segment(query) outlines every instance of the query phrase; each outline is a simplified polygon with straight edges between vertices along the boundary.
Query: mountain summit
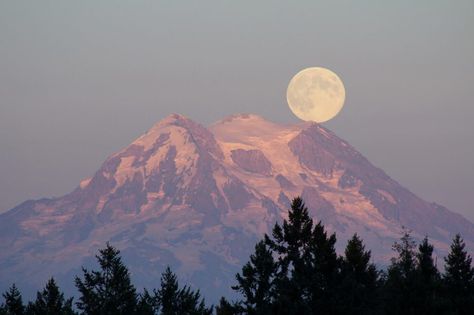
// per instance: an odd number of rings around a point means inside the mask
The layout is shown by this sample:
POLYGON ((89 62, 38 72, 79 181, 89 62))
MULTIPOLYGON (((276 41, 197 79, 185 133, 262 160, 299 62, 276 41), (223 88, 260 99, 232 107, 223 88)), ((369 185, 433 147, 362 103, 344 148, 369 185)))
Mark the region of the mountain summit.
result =
POLYGON ((324 127, 314 123, 283 125, 274 123, 252 114, 233 115, 220 121, 207 128, 183 116, 174 114, 157 123, 147 132, 121 151, 110 156, 93 176, 82 181, 74 191, 62 197, 25 202, 0 216, 0 275, 2 290, 14 281, 28 293, 40 288, 49 276, 55 275, 65 287, 72 286, 73 275, 79 273, 80 265, 91 265, 96 250, 108 241, 120 248, 138 286, 155 287, 166 265, 170 265, 188 282, 199 287, 212 300, 229 292, 235 274, 251 253, 255 242, 286 216, 291 198, 302 196, 315 220, 322 220, 328 229, 337 233, 339 248, 345 247, 345 241, 356 232, 362 237, 378 262, 386 261, 391 255, 391 244, 400 237, 402 226, 413 231, 414 236, 420 238, 428 234, 441 256, 445 253, 455 233, 461 233, 471 248, 474 243, 474 225, 462 217, 439 205, 422 200, 375 167, 349 144, 324 127))

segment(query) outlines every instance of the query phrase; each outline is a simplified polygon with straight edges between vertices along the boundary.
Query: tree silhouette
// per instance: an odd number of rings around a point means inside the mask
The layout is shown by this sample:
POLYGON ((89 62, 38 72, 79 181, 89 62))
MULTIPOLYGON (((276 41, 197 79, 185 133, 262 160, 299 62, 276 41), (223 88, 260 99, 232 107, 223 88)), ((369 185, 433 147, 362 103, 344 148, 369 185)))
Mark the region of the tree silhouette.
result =
POLYGON ((154 299, 145 288, 143 293, 139 295, 137 303, 137 307, 136 314, 139 315, 155 315, 156 311, 156 304, 155 297, 154 299))
POLYGON ((423 312, 431 314, 437 314, 440 310, 440 298, 439 294, 440 286, 440 275, 433 258, 433 253, 434 247, 429 242, 427 237, 425 237, 418 247, 418 251, 416 255, 415 281, 415 285, 414 289, 416 293, 415 295, 415 312, 423 312))
POLYGON ((381 311, 377 309, 378 287, 378 272, 374 264, 370 263, 371 255, 371 251, 366 251, 362 240, 356 233, 347 243, 342 261, 341 274, 341 283, 337 290, 340 297, 340 312, 346 314, 375 314, 381 311))
POLYGON ((107 243, 105 248, 100 250, 96 257, 101 269, 97 271, 89 271, 83 268, 83 279, 76 277, 75 282, 80 294, 79 301, 76 303, 78 308, 86 315, 126 315, 135 314, 137 299, 136 288, 132 285, 128 269, 121 261, 120 251, 116 249, 107 243))
POLYGON ((335 314, 340 305, 340 295, 337 290, 337 286, 340 281, 340 271, 341 261, 338 257, 335 250, 336 238, 335 234, 328 235, 322 223, 318 222, 314 228, 312 234, 312 238, 310 244, 310 250, 309 267, 307 271, 306 277, 310 279, 309 290, 309 299, 308 303, 312 313, 317 310, 322 313, 335 314))
POLYGON ((316 311, 324 313, 334 313, 338 307, 336 286, 339 280, 340 270, 340 261, 335 250, 336 238, 335 234, 328 235, 322 223, 314 224, 302 199, 298 197, 293 200, 288 215, 288 220, 284 220, 282 225, 275 224, 271 238, 265 234, 265 242, 278 259, 276 263, 276 270, 273 282, 273 314, 312 314, 316 311))
POLYGON ((245 312, 248 314, 272 314, 271 306, 273 301, 273 282, 277 266, 273 258, 272 253, 267 247, 264 241, 261 241, 255 245, 255 253, 250 256, 250 260, 242 269, 242 275, 238 274, 236 275, 237 283, 239 284, 231 288, 240 292, 244 298, 243 302, 245 312))
POLYGON ((211 315, 213 311, 213 307, 209 308, 206 307, 204 299, 202 299, 199 291, 192 291, 189 287, 185 286, 180 289, 176 275, 167 267, 161 278, 160 288, 155 291, 155 297, 157 308, 160 312, 161 315, 211 315))
POLYGON ((165 271, 161 277, 161 288, 154 292, 162 315, 175 315, 178 308, 178 299, 180 294, 179 287, 176 275, 173 273, 168 266, 165 271))
POLYGON ((415 248, 416 244, 410 234, 410 232, 404 229, 404 232, 400 242, 395 242, 392 248, 399 255, 391 259, 391 264, 388 268, 388 273, 385 288, 385 299, 384 303, 387 314, 413 314, 414 297, 414 284, 416 263, 415 248))
POLYGON ((5 301, 2 307, 4 314, 9 315, 23 315, 25 312, 25 307, 24 307, 21 294, 15 284, 13 284, 3 295, 5 301))
POLYGON ((237 303, 230 303, 226 298, 222 297, 219 302, 219 305, 216 306, 216 315, 241 315, 246 314, 246 313, 242 307, 237 303))
POLYGON ((448 299, 449 307, 454 314, 472 314, 472 310, 474 309, 474 270, 471 265, 472 259, 465 249, 465 243, 458 233, 453 240, 450 248, 450 252, 445 259, 445 274, 443 280, 448 299))
POLYGON ((277 222, 272 230, 272 238, 265 234, 265 242, 278 258, 277 264, 278 268, 275 277, 275 299, 274 312, 278 314, 307 314, 309 310, 308 300, 310 296, 310 259, 311 258, 310 245, 312 238, 313 221, 310 217, 307 209, 302 199, 297 196, 292 202, 288 215, 288 221, 284 220, 281 227, 277 222))
POLYGON ((27 310, 27 315, 71 315, 75 314, 73 310, 72 303, 73 299, 72 298, 65 300, 64 295, 60 290, 55 281, 52 277, 47 283, 45 287, 42 291, 37 293, 36 299, 33 303, 29 303, 27 310))
MULTIPOLYGON (((241 294, 242 299, 234 303, 222 298, 216 308, 216 315, 361 314, 471 314, 474 307, 474 270, 464 242, 459 233, 453 240, 449 254, 445 259, 445 273, 440 275, 433 257, 434 248, 426 236, 417 247, 409 231, 405 230, 400 240, 392 246, 396 256, 392 258, 386 273, 378 270, 371 261, 371 251, 367 250, 361 238, 356 234, 348 241, 343 256, 338 256, 335 250, 336 235, 327 232, 321 221, 314 225, 302 198, 294 198, 286 220, 281 225, 276 223, 270 236, 266 235, 255 245, 255 249, 249 260, 236 275, 236 285, 231 288, 241 294)), ((100 269, 90 271, 84 268, 82 277, 75 276, 75 283, 80 295, 76 304, 83 315, 212 315, 213 307, 207 307, 199 290, 194 291, 188 286, 180 287, 177 277, 168 266, 162 274, 159 289, 154 289, 152 294, 146 289, 139 295, 131 281, 129 271, 122 261, 119 251, 108 243, 96 256, 100 269)), ((0 315, 73 315, 72 298, 66 299, 52 277, 25 310, 20 292, 14 284, 3 295, 4 301, 0 307, 0 315)))

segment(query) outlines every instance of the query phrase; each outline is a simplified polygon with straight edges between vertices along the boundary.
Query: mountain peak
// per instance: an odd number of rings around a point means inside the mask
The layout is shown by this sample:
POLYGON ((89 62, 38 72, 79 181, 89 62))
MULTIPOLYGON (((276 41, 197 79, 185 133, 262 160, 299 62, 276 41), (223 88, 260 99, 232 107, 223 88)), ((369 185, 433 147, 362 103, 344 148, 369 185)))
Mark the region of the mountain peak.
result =
POLYGON ((255 114, 247 113, 239 113, 241 114, 236 114, 230 115, 226 117, 219 121, 221 123, 228 123, 232 122, 245 120, 246 121, 267 121, 267 120, 260 116, 255 114))
POLYGON ((220 150, 215 142, 213 135, 205 127, 185 116, 180 114, 173 113, 153 125, 148 131, 133 142, 132 145, 137 145, 141 146, 146 150, 151 148, 158 141, 165 136, 168 137, 172 134, 182 134, 178 137, 184 136, 194 142, 199 146, 207 147, 209 151, 217 156, 221 156, 220 150))
POLYGON ((191 122, 195 123, 189 118, 183 115, 175 113, 173 113, 155 123, 150 130, 158 129, 164 127, 164 126, 177 125, 182 125, 191 122))
POLYGON ((172 123, 176 122, 187 121, 191 120, 191 119, 181 114, 176 113, 172 113, 163 119, 162 122, 167 122, 172 123))
POLYGON ((300 124, 299 125, 302 132, 315 133, 319 134, 329 139, 330 138, 337 138, 337 136, 331 131, 320 124, 316 122, 304 122, 300 124))
POLYGON ((357 231, 373 252, 374 261, 385 261, 392 253, 389 246, 399 237, 402 225, 413 230, 414 237, 421 238, 428 234, 441 255, 449 249, 450 238, 457 232, 461 233, 471 247, 474 242, 474 225, 443 207, 429 203, 417 197, 373 165, 345 141, 321 125, 313 122, 302 122, 290 125, 275 123, 253 114, 242 114, 226 117, 207 128, 182 115, 172 114, 155 124, 150 130, 124 149, 108 158, 92 178, 83 181, 75 191, 62 197, 27 202, 0 216, 0 290, 8 289, 1 285, 14 281, 13 277, 21 272, 26 275, 23 285, 36 288, 51 275, 65 277, 87 262, 91 252, 99 245, 112 240, 132 262, 131 269, 141 286, 149 286, 160 277, 160 270, 167 265, 177 266, 179 273, 189 275, 188 279, 208 293, 220 296, 231 284, 238 265, 247 260, 253 244, 272 228, 275 222, 285 218, 291 198, 302 195, 313 219, 322 220, 329 230, 338 233, 339 247, 357 231))
POLYGON ((280 124, 267 120, 260 116, 253 114, 246 114, 240 114, 232 115, 218 121, 210 126, 209 129, 218 139, 229 141, 240 139, 261 138, 271 137, 293 128, 290 126, 280 124))

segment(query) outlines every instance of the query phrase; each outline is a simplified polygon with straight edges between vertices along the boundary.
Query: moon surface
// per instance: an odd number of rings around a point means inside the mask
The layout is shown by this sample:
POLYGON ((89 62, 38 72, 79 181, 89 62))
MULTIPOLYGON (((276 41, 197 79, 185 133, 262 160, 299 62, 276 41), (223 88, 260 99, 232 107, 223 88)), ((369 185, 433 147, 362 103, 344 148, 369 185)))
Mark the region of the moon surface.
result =
POLYGON ((287 93, 287 101, 292 112, 299 118, 305 121, 313 121, 319 123, 327 121, 331 119, 337 115, 343 107, 345 99, 345 88, 340 78, 333 72, 325 68, 319 67, 310 67, 298 72, 291 80, 288 86, 287 93))

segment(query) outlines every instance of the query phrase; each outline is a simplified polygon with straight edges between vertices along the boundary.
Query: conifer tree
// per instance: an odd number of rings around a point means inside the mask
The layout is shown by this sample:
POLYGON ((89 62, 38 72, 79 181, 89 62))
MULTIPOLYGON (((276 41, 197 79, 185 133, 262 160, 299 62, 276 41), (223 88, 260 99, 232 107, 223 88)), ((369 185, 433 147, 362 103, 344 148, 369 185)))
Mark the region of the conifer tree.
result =
POLYGON ((474 270, 471 264, 472 263, 472 259, 465 249, 465 243, 458 233, 453 240, 450 248, 450 252, 445 259, 445 272, 443 280, 449 304, 448 307, 454 314, 472 314, 472 310, 474 309, 474 270))
POLYGON ((216 315, 241 315, 245 314, 243 309, 240 305, 239 303, 232 303, 228 301, 223 297, 222 296, 219 302, 219 305, 216 306, 216 315))
POLYGON ((391 259, 391 264, 388 269, 388 273, 385 285, 385 298, 384 305, 388 314, 414 314, 414 305, 415 275, 416 261, 415 248, 416 244, 411 236, 409 231, 405 230, 401 238, 401 242, 395 242, 392 249, 399 255, 391 259))
POLYGON ((341 273, 341 284, 338 288, 338 294, 340 297, 340 312, 346 314, 375 314, 380 312, 377 306, 378 298, 377 293, 378 273, 374 264, 370 263, 371 255, 371 251, 366 251, 363 242, 356 233, 347 243, 342 262, 341 273))
POLYGON ((415 252, 414 251, 416 244, 411 236, 409 231, 405 230, 400 243, 396 241, 392 248, 398 253, 398 257, 392 260, 392 268, 396 268, 400 272, 401 276, 408 279, 415 268, 416 262, 415 252))
POLYGON ((161 277, 160 289, 155 292, 156 299, 160 309, 162 315, 175 315, 175 312, 178 307, 179 289, 178 281, 176 276, 168 266, 165 271, 161 277))
POLYGON ((313 230, 310 245, 310 252, 309 267, 306 272, 306 277, 311 280, 309 287, 309 304, 312 313, 316 311, 326 314, 335 314, 340 305, 339 299, 340 295, 337 291, 337 285, 340 281, 340 271, 341 261, 338 257, 335 249, 336 237, 334 233, 329 236, 321 221, 316 224, 313 230))
POLYGON ((199 291, 193 291, 185 285, 181 290, 176 276, 169 267, 167 267, 161 278, 160 288, 155 291, 155 295, 156 303, 161 315, 183 315, 187 314, 192 315, 211 315, 214 307, 208 308, 206 307, 204 299, 202 299, 199 291))
POLYGON ((274 253, 278 256, 277 269, 275 280, 275 294, 274 313, 279 314, 309 314, 309 310, 308 299, 310 295, 309 289, 310 283, 309 270, 311 263, 310 243, 312 239, 312 235, 313 221, 308 214, 308 210, 301 198, 297 197, 292 202, 288 215, 288 221, 284 220, 282 226, 276 223, 272 232, 272 239, 265 234, 265 242, 274 253))
POLYGON ((418 247, 418 251, 416 255, 415 282, 415 312, 424 312, 432 314, 437 314, 440 310, 439 296, 440 282, 440 275, 433 259, 433 253, 434 247, 429 242, 427 237, 425 237, 418 247))
POLYGON ((242 269, 242 275, 238 273, 236 277, 238 284, 232 288, 242 294, 244 298, 243 303, 246 314, 272 314, 271 306, 273 301, 273 282, 276 270, 276 264, 273 258, 272 252, 268 249, 264 241, 261 241, 255 245, 255 253, 250 256, 250 260, 242 269))
POLYGON ((275 224, 271 238, 265 234, 265 242, 278 258, 274 282, 274 298, 273 313, 278 314, 313 314, 314 312, 333 313, 337 304, 336 286, 340 272, 340 261, 335 250, 336 237, 334 233, 329 236, 321 222, 315 226, 302 199, 298 197, 293 200, 288 216, 288 220, 284 220, 282 226, 275 224))
POLYGON ((14 284, 4 293, 3 294, 4 299, 3 312, 7 315, 23 315, 25 312, 25 307, 24 307, 21 294, 15 284, 14 284))
POLYGON ((137 296, 135 288, 132 284, 128 270, 121 260, 120 251, 116 249, 107 243, 106 248, 100 250, 96 257, 100 266, 100 270, 96 271, 89 271, 83 268, 83 279, 76 277, 75 282, 80 294, 79 301, 77 305, 84 315, 130 315, 135 313, 137 301, 137 296))
POLYGON ((211 315, 213 312, 213 307, 208 308, 206 307, 204 299, 202 298, 199 290, 195 291, 191 290, 191 287, 186 286, 180 290, 180 293, 178 297, 178 303, 177 314, 204 315, 211 315))
POLYGON ((148 290, 144 289, 144 293, 140 294, 138 299, 137 306, 136 314, 139 315, 155 315, 156 306, 156 302, 154 298, 149 294, 148 290))
POLYGON ((74 313, 72 306, 72 298, 66 300, 63 293, 60 292, 60 290, 55 281, 52 277, 47 283, 45 287, 42 291, 37 293, 37 298, 33 303, 29 303, 27 310, 27 315, 73 315, 74 313))

